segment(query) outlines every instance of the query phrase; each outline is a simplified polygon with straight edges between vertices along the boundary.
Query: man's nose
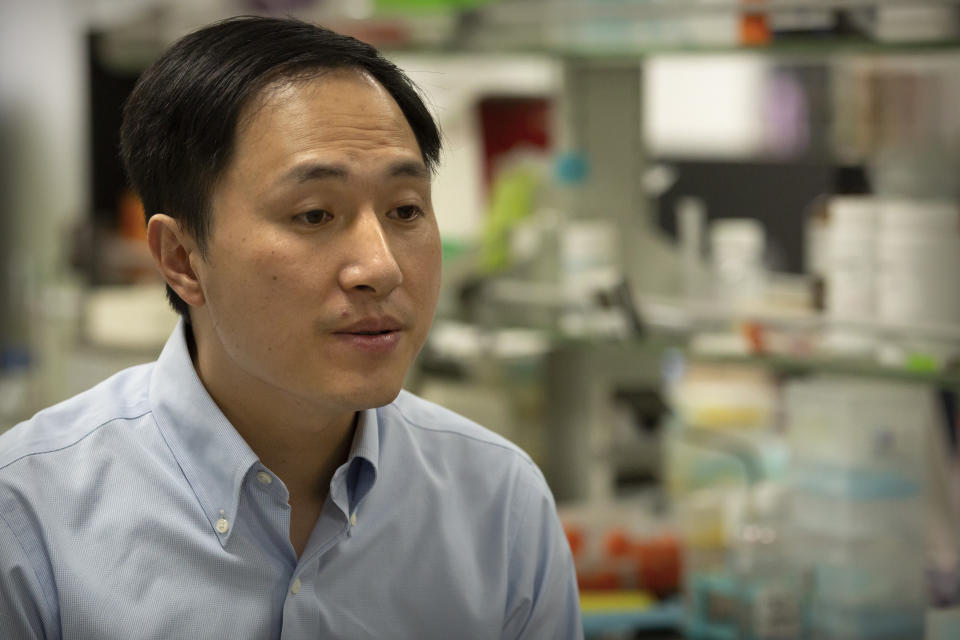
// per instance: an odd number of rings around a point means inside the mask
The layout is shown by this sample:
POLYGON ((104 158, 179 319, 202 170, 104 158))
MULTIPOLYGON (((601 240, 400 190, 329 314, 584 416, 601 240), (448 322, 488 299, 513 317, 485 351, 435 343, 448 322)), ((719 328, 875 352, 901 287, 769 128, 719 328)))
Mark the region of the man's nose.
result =
POLYGON ((340 286, 347 291, 356 290, 367 291, 381 297, 385 297, 403 282, 402 272, 390 246, 389 239, 381 221, 373 210, 365 210, 359 214, 351 226, 345 249, 346 259, 340 272, 340 286))

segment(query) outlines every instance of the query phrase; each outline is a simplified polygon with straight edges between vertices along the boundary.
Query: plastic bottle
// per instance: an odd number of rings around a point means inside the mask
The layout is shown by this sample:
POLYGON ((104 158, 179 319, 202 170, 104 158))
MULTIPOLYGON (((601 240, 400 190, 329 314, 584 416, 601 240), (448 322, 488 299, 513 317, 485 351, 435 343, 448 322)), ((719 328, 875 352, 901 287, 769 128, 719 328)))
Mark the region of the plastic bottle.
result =
POLYGON ((765 238, 763 226, 758 220, 745 218, 715 220, 711 225, 710 234, 711 254, 715 286, 714 291, 718 302, 734 309, 754 309, 761 306, 765 295, 767 276, 763 261, 765 249, 765 238))
POLYGON ((589 165, 585 155, 575 152, 566 152, 559 155, 554 164, 553 179, 544 191, 538 215, 545 238, 539 271, 543 280, 555 282, 566 304, 560 319, 560 328, 563 332, 576 335, 617 331, 622 321, 597 308, 594 298, 598 292, 609 290, 618 282, 620 272, 617 249, 618 241, 614 221, 587 207, 584 196, 584 188, 589 176, 589 165))
POLYGON ((735 537, 732 558, 739 589, 738 625, 740 638, 744 640, 795 640, 803 637, 809 586, 809 581, 789 555, 790 546, 787 542, 786 513, 786 493, 782 485, 764 484, 753 487, 749 494, 743 517, 735 537))

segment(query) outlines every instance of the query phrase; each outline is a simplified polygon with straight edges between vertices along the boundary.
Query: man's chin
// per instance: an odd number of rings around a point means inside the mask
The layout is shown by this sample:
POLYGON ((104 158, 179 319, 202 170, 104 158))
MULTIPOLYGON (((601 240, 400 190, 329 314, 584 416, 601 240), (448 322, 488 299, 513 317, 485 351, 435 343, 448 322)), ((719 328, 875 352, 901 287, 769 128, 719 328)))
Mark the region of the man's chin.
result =
POLYGON ((383 387, 375 389, 367 389, 359 390, 354 394, 349 394, 349 397, 344 398, 346 404, 350 405, 352 411, 362 411, 381 407, 389 404, 394 401, 401 391, 402 385, 398 384, 387 387, 383 387))

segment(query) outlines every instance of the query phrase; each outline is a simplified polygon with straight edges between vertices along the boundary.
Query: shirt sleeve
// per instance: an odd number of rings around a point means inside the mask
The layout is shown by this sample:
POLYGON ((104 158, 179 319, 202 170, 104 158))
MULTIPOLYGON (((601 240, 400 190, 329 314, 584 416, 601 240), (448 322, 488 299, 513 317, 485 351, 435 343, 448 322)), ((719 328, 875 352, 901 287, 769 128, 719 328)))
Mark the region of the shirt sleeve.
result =
POLYGON ((0 629, 4 638, 14 638, 25 640, 40 640, 48 637, 44 630, 43 591, 35 570, 31 564, 20 542, 0 512, 0 629))
POLYGON ((547 638, 562 640, 580 640, 584 637, 576 578, 571 552, 557 514, 552 496, 541 476, 538 482, 531 482, 525 508, 519 514, 519 524, 512 546, 507 608, 502 636, 504 640, 547 638))

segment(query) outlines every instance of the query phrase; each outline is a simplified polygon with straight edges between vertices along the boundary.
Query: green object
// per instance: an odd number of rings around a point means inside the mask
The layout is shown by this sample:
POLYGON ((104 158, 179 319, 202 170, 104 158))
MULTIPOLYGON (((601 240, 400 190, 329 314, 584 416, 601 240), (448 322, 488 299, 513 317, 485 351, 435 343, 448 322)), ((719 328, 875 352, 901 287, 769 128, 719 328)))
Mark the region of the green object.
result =
POLYGON ((923 372, 927 373, 939 371, 937 359, 933 356, 921 353, 913 353, 908 356, 906 360, 906 369, 913 372, 923 372))
POLYGON ((521 164, 511 169, 502 172, 497 178, 492 186, 488 219, 483 231, 480 261, 480 268, 487 273, 501 271, 509 266, 510 258, 510 232, 518 223, 532 215, 534 211, 539 188, 541 184, 541 174, 535 167, 528 164, 521 164))

